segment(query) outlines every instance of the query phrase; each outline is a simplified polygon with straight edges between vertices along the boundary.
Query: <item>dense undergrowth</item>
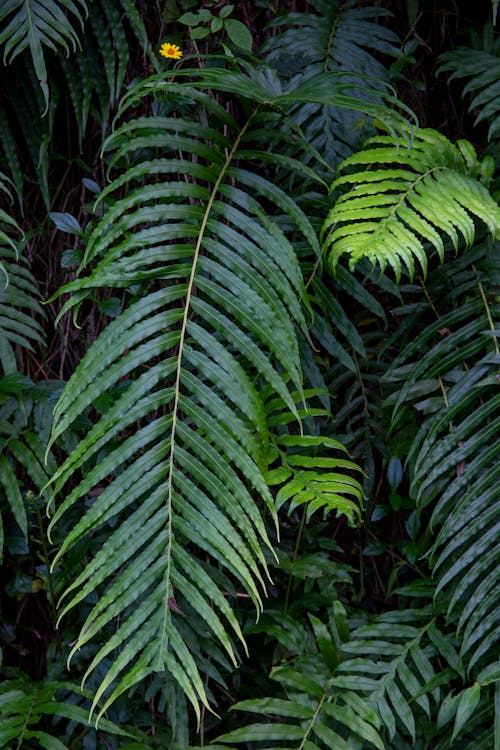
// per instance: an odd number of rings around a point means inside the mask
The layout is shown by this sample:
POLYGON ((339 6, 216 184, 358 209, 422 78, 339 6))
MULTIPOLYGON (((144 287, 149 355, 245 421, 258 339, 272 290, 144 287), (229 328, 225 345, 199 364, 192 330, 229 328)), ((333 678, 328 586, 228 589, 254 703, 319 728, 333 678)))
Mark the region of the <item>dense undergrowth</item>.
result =
POLYGON ((358 750, 488 750, 500 748, 498 366, 500 64, 495 2, 480 17, 465 1, 430 11, 425 3, 249 2, 94 0, 9 0, 0 7, 0 459, 1 643, 0 748, 144 749, 195 746, 358 750))

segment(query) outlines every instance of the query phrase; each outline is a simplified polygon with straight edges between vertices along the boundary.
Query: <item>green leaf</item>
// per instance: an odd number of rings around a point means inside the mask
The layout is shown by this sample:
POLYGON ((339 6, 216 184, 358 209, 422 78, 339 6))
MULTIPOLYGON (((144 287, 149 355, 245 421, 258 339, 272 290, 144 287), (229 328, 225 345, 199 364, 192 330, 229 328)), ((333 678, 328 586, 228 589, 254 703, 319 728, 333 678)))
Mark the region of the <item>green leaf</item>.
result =
POLYGON ((479 703, 480 697, 481 687, 477 682, 474 685, 468 688, 461 693, 458 700, 454 725, 451 742, 458 736, 463 729, 479 703))
POLYGON ((74 234, 78 236, 82 236, 82 229, 79 223, 75 217, 68 213, 50 212, 50 217, 54 222, 57 228, 60 230, 70 234, 74 234))
POLYGON ((234 45, 247 52, 252 52, 253 40, 251 34, 247 27, 241 22, 235 19, 225 17, 224 26, 229 38, 234 45))

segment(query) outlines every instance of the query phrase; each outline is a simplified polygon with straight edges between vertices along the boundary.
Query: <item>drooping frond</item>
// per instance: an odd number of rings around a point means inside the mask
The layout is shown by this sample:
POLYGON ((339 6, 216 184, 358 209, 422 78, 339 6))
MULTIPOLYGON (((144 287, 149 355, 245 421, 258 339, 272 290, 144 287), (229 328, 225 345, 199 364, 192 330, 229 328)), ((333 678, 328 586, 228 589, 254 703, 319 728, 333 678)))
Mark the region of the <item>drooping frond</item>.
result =
POLYGON ((75 28, 76 23, 81 31, 88 8, 86 0, 7 0, 0 8, 0 45, 4 45, 3 50, 3 63, 11 63, 24 49, 29 48, 35 72, 44 97, 46 110, 49 103, 49 90, 47 78, 47 70, 43 46, 55 51, 61 46, 68 54, 70 50, 75 51, 79 43, 78 32, 75 28))
POLYGON ((43 94, 30 61, 26 56, 22 55, 10 67, 2 69, 2 91, 4 99, 0 108, 0 148, 15 186, 18 200, 21 207, 23 200, 25 173, 30 171, 36 175, 42 196, 48 209, 50 205, 49 184, 48 176, 51 158, 54 117, 57 107, 57 96, 54 85, 47 112, 43 94), (18 86, 18 77, 23 80, 23 86, 18 86))
POLYGON ((497 141, 500 137, 500 37, 496 34, 489 23, 484 29, 482 49, 467 47, 462 47, 445 53, 440 56, 441 65, 438 72, 451 71, 450 80, 461 78, 470 78, 461 91, 463 96, 471 95, 469 111, 477 112, 475 121, 476 125, 484 121, 489 123, 488 132, 488 141, 497 141))
POLYGON ((435 537, 431 553, 431 561, 436 581, 436 599, 446 605, 448 618, 455 627, 461 655, 469 671, 476 674, 495 663, 499 645, 500 617, 496 593, 500 584, 500 548, 498 544, 498 526, 500 522, 498 447, 499 414, 498 369, 500 358, 498 340, 498 323, 500 312, 495 295, 495 280, 498 276, 498 245, 483 243, 448 267, 445 274, 435 273, 429 280, 425 294, 435 301, 437 312, 447 300, 448 311, 423 327, 396 359, 385 380, 393 386, 399 384, 394 416, 395 429, 402 426, 409 409, 417 409, 424 419, 412 443, 408 458, 411 481, 411 494, 420 509, 434 504, 431 522, 435 537))
MULTIPOLYGON (((276 507, 278 511, 286 504, 289 515, 298 507, 304 506, 306 523, 316 511, 323 511, 324 516, 333 511, 346 518, 351 526, 355 526, 361 519, 363 504, 363 490, 359 480, 360 467, 348 458, 348 451, 344 444, 328 436, 299 434, 289 428, 297 427, 295 415, 286 409, 283 399, 274 395, 265 405, 269 426, 280 429, 279 434, 275 435, 267 457, 271 466, 265 474, 266 483, 276 488, 276 507), (331 452, 340 453, 341 457, 333 456, 331 452)), ((306 407, 300 410, 299 417, 307 423, 308 418, 331 415, 327 409, 306 407)), ((308 391, 305 396, 321 396, 322 392, 308 391)))
POLYGON ((74 114, 77 122, 79 137, 81 144, 87 125, 89 115, 93 114, 103 132, 103 139, 109 131, 111 116, 121 95, 129 61, 130 50, 127 35, 131 31, 136 37, 154 69, 158 66, 142 20, 134 3, 129 0, 99 0, 94 2, 81 38, 81 49, 77 55, 65 56, 61 54, 59 60, 71 99, 74 114))
POLYGON ((447 243, 457 250, 461 244, 470 249, 476 236, 476 220, 484 222, 494 237, 500 232, 500 209, 487 188, 492 175, 493 163, 490 157, 479 160, 471 144, 461 140, 454 145, 438 132, 430 129, 416 129, 410 148, 405 145, 400 137, 380 136, 369 139, 364 149, 345 160, 339 170, 344 173, 332 184, 333 191, 348 186, 348 191, 338 197, 325 222, 323 232, 330 266, 334 269, 342 255, 348 255, 351 268, 363 257, 384 268, 390 266, 399 280, 403 267, 413 276, 417 259, 425 276, 429 253, 434 249, 442 262, 447 243))
MULTIPOLYGON (((234 663, 238 659, 233 639, 243 639, 229 600, 234 580, 260 610, 266 567, 263 549, 269 545, 261 508, 277 513, 265 474, 279 454, 288 468, 279 483, 295 478, 294 502, 357 516, 362 492, 357 479, 342 475, 358 469, 354 463, 331 458, 332 442, 306 436, 270 439, 271 422, 265 401, 269 389, 299 425, 303 395, 298 330, 307 338, 304 285, 295 252, 281 225, 283 217, 318 257, 318 239, 304 211, 271 180, 275 168, 315 175, 294 158, 262 148, 262 129, 279 127, 282 115, 254 105, 256 100, 283 109, 293 94, 272 91, 275 80, 209 70, 189 72, 204 87, 235 91, 255 101, 243 127, 222 105, 193 86, 168 82, 161 75, 139 83, 125 98, 121 108, 122 123, 106 142, 107 162, 118 174, 98 198, 107 209, 90 233, 83 265, 86 272, 62 290, 73 293, 64 309, 74 307, 97 287, 127 289, 124 308, 92 345, 71 378, 55 410, 54 440, 101 398, 101 414, 54 476, 54 495, 69 487, 53 518, 52 527, 97 486, 100 491, 62 542, 60 557, 91 532, 114 519, 106 541, 63 596, 63 614, 98 589, 104 591, 86 619, 73 653, 103 632, 120 616, 120 625, 99 650, 87 673, 98 667, 109 654, 117 654, 95 695, 94 707, 105 694, 106 704, 152 671, 167 672, 177 681, 195 707, 207 697, 183 619, 185 611, 194 606, 206 629, 234 663), (144 107, 154 94, 156 115, 135 117, 131 106, 144 107), (320 459, 309 450, 322 447, 320 459), (174 105, 180 116, 169 114, 174 105)), ((335 99, 335 90, 324 85, 317 95, 335 99)))

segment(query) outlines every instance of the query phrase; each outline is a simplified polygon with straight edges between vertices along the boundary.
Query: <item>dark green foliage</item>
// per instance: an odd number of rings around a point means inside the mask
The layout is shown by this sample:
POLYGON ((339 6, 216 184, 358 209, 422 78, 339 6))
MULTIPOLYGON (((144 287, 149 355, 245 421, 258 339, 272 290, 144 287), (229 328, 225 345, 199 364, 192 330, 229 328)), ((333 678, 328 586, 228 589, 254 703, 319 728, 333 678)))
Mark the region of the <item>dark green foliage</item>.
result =
POLYGON ((498 205, 498 38, 491 25, 471 30, 472 47, 453 48, 463 3, 432 11, 417 3, 298 2, 280 3, 114 0, 9 0, 0 8, 1 92, 0 115, 0 500, 2 537, 0 746, 13 750, 146 750, 200 746, 320 750, 500 750, 498 416, 498 275, 500 220, 498 205), (449 111, 443 121, 431 82, 437 68, 442 92, 449 72, 449 111), (163 42, 180 45, 179 61, 157 54, 163 42), (426 128, 420 127, 410 105, 427 114, 426 128))
POLYGON ((482 40, 476 37, 474 48, 468 47, 463 47, 444 53, 441 57, 441 63, 440 72, 451 71, 450 81, 456 78, 466 78, 470 79, 462 89, 463 96, 471 95, 469 109, 477 113, 475 121, 476 125, 484 121, 489 124, 487 136, 489 141, 497 141, 500 135, 500 40, 496 35, 490 23, 483 30, 482 40))

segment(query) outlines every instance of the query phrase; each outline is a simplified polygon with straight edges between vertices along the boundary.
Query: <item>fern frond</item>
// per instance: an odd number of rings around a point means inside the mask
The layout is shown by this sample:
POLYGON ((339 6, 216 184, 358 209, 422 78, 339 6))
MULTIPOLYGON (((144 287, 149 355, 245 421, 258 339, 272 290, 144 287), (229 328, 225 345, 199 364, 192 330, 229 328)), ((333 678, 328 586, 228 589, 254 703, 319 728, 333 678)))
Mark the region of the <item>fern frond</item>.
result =
POLYGON ((49 90, 47 78, 47 71, 43 48, 45 46, 53 50, 62 47, 68 54, 71 48, 74 52, 79 44, 78 33, 73 25, 76 23, 83 29, 84 16, 88 14, 87 0, 8 0, 0 9, 0 42, 4 47, 3 58, 5 63, 10 63, 29 46, 35 72, 42 90, 46 109, 49 104, 49 90))
MULTIPOLYGON (((356 8, 344 3, 315 0, 311 4, 315 10, 304 13, 287 13, 272 23, 281 32, 267 41, 263 49, 267 62, 285 75, 292 75, 297 83, 303 76, 310 77, 319 73, 341 71, 346 74, 352 73, 353 77, 346 81, 352 95, 353 89, 362 86, 358 76, 366 76, 365 85, 373 90, 371 96, 375 102, 378 96, 383 95, 390 76, 388 70, 380 61, 376 54, 399 56, 399 38, 384 25, 375 21, 388 12, 376 7, 356 8)), ((293 109, 292 115, 310 142, 320 153, 333 170, 340 160, 350 155, 374 131, 371 121, 353 111, 340 110, 334 106, 309 103, 293 109)))
MULTIPOLYGON (((295 401, 304 399, 297 329, 306 333, 304 284, 293 247, 272 214, 284 215, 318 253, 318 239, 304 212, 259 169, 269 161, 269 152, 257 150, 253 127, 261 131, 264 114, 252 115, 243 127, 212 97, 190 86, 178 86, 171 94, 189 104, 190 117, 128 116, 107 141, 108 162, 119 174, 99 197, 112 205, 91 231, 84 259, 85 273, 62 289, 73 294, 64 309, 74 306, 96 286, 125 288, 133 298, 92 345, 67 385, 55 410, 54 441, 104 393, 117 393, 53 478, 55 496, 85 467, 82 476, 54 513, 51 528, 96 485, 106 487, 65 537, 58 558, 98 526, 118 517, 106 541, 64 594, 62 615, 98 588, 105 590, 86 620, 72 654, 104 630, 119 615, 121 625, 97 653, 87 674, 102 665, 108 654, 117 654, 96 693, 93 709, 105 695, 104 707, 122 692, 153 671, 167 672, 176 680, 197 710, 207 696, 190 646, 183 634, 182 613, 193 601, 205 627, 235 663, 237 658, 233 638, 244 640, 222 583, 219 568, 250 596, 259 612, 267 569, 263 548, 270 546, 257 497, 275 517, 275 504, 264 475, 273 457, 264 393, 266 384, 297 420, 301 417, 295 401)), ((321 503, 352 514, 362 493, 356 480, 337 474, 316 491, 321 503)), ((121 111, 136 101, 144 110, 144 93, 163 95, 166 81, 157 76, 131 90, 121 111)), ((315 472, 303 466, 310 487, 319 482, 321 462, 315 472)), ((304 171, 300 162, 276 156, 276 164, 304 171)), ((231 89, 242 86, 242 78, 227 76, 231 89)), ((204 84, 216 76, 215 71, 201 75, 204 84)), ((315 460, 301 453, 295 461, 315 460)))
POLYGON ((233 706, 233 710, 261 714, 265 722, 250 724, 234 730, 218 738, 218 743, 265 742, 265 746, 271 748, 293 748, 298 746, 316 750, 325 746, 348 750, 355 742, 357 747, 369 746, 384 750, 385 746, 380 733, 381 724, 377 714, 365 699, 358 695, 351 689, 336 684, 335 674, 345 643, 346 616, 340 601, 331 609, 328 625, 310 614, 312 637, 306 654, 272 669, 271 677, 282 686, 284 698, 267 698, 242 701, 233 706))
MULTIPOLYGON (((103 141, 109 129, 110 116, 121 94, 129 60, 129 48, 125 27, 115 0, 101 0, 93 6, 81 40, 82 48, 77 55, 66 56, 60 53, 59 60, 68 88, 78 128, 79 141, 81 145, 87 126, 89 116, 91 112, 103 131, 103 141)), ((142 27, 141 40, 142 45, 145 32, 142 27)))
MULTIPOLYGON (((440 629, 442 618, 432 604, 388 612, 350 632, 345 610, 338 600, 323 620, 309 614, 310 628, 303 627, 291 617, 276 613, 270 631, 285 647, 291 656, 272 670, 270 677, 283 688, 272 697, 242 701, 233 706, 233 710, 260 714, 261 722, 240 727, 218 738, 216 742, 232 743, 265 742, 269 748, 296 747, 322 748, 325 744, 329 747, 366 749, 376 747, 385 750, 427 750, 430 746, 445 747, 457 736, 469 738, 483 732, 491 717, 487 700, 488 687, 487 678, 464 688, 453 695, 447 692, 451 684, 461 685, 464 674, 463 666, 449 634, 440 629), (480 711, 471 716, 480 700, 480 711)), ((432 596, 432 586, 427 582, 427 596, 432 596)), ((420 586, 420 598, 426 588, 420 586)))
MULTIPOLYGON (((29 350, 33 350, 33 344, 41 341, 42 329, 36 318, 41 316, 41 309, 37 300, 38 294, 35 281, 26 266, 21 253, 21 230, 14 218, 6 210, 0 209, 0 364, 6 374, 17 370, 14 348, 17 344, 29 350)), ((9 184, 6 177, 0 173, 0 190, 10 198, 9 184)))
POLYGON ((487 188, 491 177, 493 164, 489 156, 480 162, 471 144, 460 140, 456 146, 432 129, 418 129, 408 149, 400 138, 380 136, 369 139, 364 150, 345 160, 339 169, 345 173, 336 179, 332 186, 334 190, 347 185, 349 190, 337 199, 324 224, 325 247, 331 267, 335 269, 341 256, 347 254, 351 268, 364 256, 383 269, 389 264, 399 281, 404 266, 412 278, 415 270, 415 258, 426 274, 429 252, 434 248, 443 262, 446 241, 457 251, 462 242, 469 249, 476 238, 475 218, 485 223, 494 238, 500 231, 500 210, 487 188))
POLYGON ((316 12, 300 13, 291 12, 280 17, 272 23, 273 27, 281 28, 286 26, 285 30, 270 39, 263 48, 267 61, 283 72, 295 72, 306 67, 317 66, 323 71, 341 68, 345 71, 384 80, 388 77, 387 70, 373 53, 379 53, 394 56, 399 56, 399 40, 396 34, 385 26, 374 21, 391 13, 378 7, 353 8, 343 3, 324 0, 312 0, 311 5, 316 12))
POLYGON ((411 446, 408 458, 411 480, 410 492, 421 509, 434 502, 431 525, 436 535, 430 554, 436 582, 436 600, 446 607, 448 620, 455 628, 461 656, 469 671, 474 674, 494 663, 498 652, 499 614, 495 593, 498 589, 500 553, 498 542, 498 525, 500 521, 500 506, 498 502, 498 452, 499 402, 496 381, 500 359, 497 337, 500 312, 495 297, 495 280, 498 275, 498 243, 492 247, 484 243, 473 248, 470 268, 467 255, 449 265, 442 274, 436 272, 430 277, 426 292, 440 307, 446 300, 450 311, 425 327, 407 346, 396 360, 388 378, 401 383, 395 406, 395 418, 404 421, 404 413, 411 408, 417 408, 424 418, 411 446), (425 384, 425 399, 419 392, 420 384, 425 384))
MULTIPOLYGON (((88 716, 88 710, 70 701, 61 700, 59 696, 61 692, 69 694, 68 687, 75 694, 89 698, 89 694, 68 683, 60 682, 48 682, 38 685, 25 678, 3 680, 0 689, 0 747, 15 747, 11 742, 16 742, 16 747, 31 747, 30 740, 35 741, 48 750, 67 750, 67 745, 62 742, 58 728, 57 734, 40 729, 41 720, 45 717, 63 717, 76 724, 92 729, 88 716)), ((125 740, 134 736, 122 729, 115 723, 104 718, 101 723, 102 730, 125 740)))
MULTIPOLYGON (((484 121, 489 122, 488 135, 488 141, 494 141, 500 138, 500 37, 497 36, 493 44, 481 49, 462 47, 445 53, 440 56, 441 65, 437 73, 451 71, 450 81, 457 78, 466 78, 470 79, 462 89, 462 96, 472 95, 468 111, 478 112, 475 121, 476 125, 484 121)), ((494 33, 490 26, 488 35, 485 28, 485 37, 494 33)))
MULTIPOLYGON (((300 77, 284 82, 274 69, 262 64, 257 68, 239 60, 237 69, 229 71, 223 67, 181 68, 171 72, 175 80, 174 86, 161 75, 154 76, 135 86, 122 100, 122 112, 152 89, 165 92, 173 90, 185 78, 194 83, 197 88, 211 89, 234 94, 259 104, 273 107, 284 113, 292 112, 295 105, 307 106, 312 103, 327 105, 346 111, 351 111, 380 121, 395 138, 397 133, 408 146, 411 137, 408 122, 414 120, 414 114, 386 88, 381 92, 373 87, 373 81, 361 75, 347 74, 342 71, 320 71, 308 77, 300 77)), ((220 58, 225 66, 227 58, 220 58)))
MULTIPOLYGON (((43 332, 40 320, 43 316, 39 302, 39 292, 34 278, 28 268, 22 253, 23 238, 21 230, 14 218, 5 209, 0 209, 0 560, 3 553, 4 540, 2 514, 7 506, 26 540, 28 533, 28 519, 25 506, 23 474, 29 476, 33 487, 39 492, 49 479, 44 462, 44 448, 40 437, 28 427, 28 419, 40 394, 30 379, 19 372, 17 356, 23 350, 34 351, 34 347, 43 343, 43 332)), ((0 172, 0 193, 10 200, 10 181, 0 172)), ((55 470, 55 464, 50 456, 50 471, 55 470)))
MULTIPOLYGON (((268 457, 273 464, 278 463, 277 468, 269 468, 264 477, 270 486, 280 487, 275 500, 277 511, 287 502, 289 515, 299 506, 306 506, 306 523, 315 511, 322 510, 325 516, 332 511, 345 516, 352 527, 360 521, 364 498, 363 489, 356 475, 360 470, 359 465, 348 459, 335 457, 329 454, 333 451, 346 455, 348 452, 344 444, 330 437, 285 432, 276 436, 268 457), (353 472, 353 477, 346 472, 353 472)), ((279 425, 281 430, 287 423, 295 421, 294 415, 284 410, 283 400, 274 398, 266 404, 266 412, 278 412, 274 416, 270 416, 268 422, 270 426, 279 425)), ((300 411, 300 416, 307 418, 308 408, 300 411)))

